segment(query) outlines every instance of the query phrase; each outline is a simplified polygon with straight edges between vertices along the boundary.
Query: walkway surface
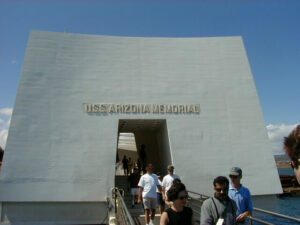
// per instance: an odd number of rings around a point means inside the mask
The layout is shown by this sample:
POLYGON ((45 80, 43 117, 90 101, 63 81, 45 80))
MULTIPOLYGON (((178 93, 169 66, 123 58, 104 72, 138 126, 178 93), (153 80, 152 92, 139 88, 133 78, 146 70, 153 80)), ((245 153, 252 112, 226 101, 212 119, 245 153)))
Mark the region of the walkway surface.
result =
MULTIPOLYGON (((116 175, 115 186, 117 187, 124 190, 124 200, 127 207, 132 217, 136 217, 138 221, 141 225, 145 225, 145 221, 144 210, 142 204, 136 204, 133 208, 131 204, 132 203, 132 199, 130 193, 130 188, 128 180, 128 177, 127 177, 123 175, 118 175, 117 177, 116 175)), ((158 210, 156 212, 154 223, 155 225, 159 225, 160 217, 158 210)))

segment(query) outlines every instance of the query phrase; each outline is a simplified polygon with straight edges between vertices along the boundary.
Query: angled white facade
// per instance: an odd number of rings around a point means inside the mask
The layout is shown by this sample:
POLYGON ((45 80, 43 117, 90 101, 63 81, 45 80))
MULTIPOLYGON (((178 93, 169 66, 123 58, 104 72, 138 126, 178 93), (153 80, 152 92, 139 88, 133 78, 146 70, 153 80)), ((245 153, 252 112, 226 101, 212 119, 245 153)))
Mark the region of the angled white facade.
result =
POLYGON ((17 221, 43 221, 48 223, 54 220, 53 215, 61 221, 74 223, 91 222, 101 219, 103 215, 94 215, 91 209, 96 211, 106 207, 106 197, 110 196, 110 190, 114 185, 116 151, 119 128, 119 120, 163 120, 166 124, 162 136, 170 152, 168 160, 174 164, 177 172, 190 190, 209 195, 213 194, 212 181, 218 174, 227 176, 231 166, 240 166, 243 170, 243 184, 251 190, 252 195, 273 195, 282 192, 275 163, 268 139, 263 116, 245 48, 241 37, 183 38, 156 38, 120 37, 35 31, 31 32, 11 122, 0 180, 0 202, 2 202, 2 217, 17 221), (85 103, 116 104, 200 105, 200 112, 188 113, 119 112, 103 113, 98 112, 90 113, 85 110, 85 103), (40 209, 40 218, 31 217, 29 212, 40 209), (66 204, 71 205, 64 214, 61 210, 66 204), (28 213, 22 216, 17 213, 21 209, 28 213), (84 210, 92 214, 86 220, 84 210), (82 215, 77 213, 75 217, 73 212, 81 210, 82 215))

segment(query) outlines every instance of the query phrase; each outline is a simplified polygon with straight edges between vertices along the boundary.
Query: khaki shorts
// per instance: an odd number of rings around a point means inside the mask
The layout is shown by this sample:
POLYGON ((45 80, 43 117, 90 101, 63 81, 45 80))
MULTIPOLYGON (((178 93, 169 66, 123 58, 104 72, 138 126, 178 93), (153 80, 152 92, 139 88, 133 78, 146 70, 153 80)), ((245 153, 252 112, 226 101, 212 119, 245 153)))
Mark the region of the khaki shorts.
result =
POLYGON ((143 202, 145 210, 146 209, 156 209, 157 207, 157 199, 155 198, 143 198, 143 202))

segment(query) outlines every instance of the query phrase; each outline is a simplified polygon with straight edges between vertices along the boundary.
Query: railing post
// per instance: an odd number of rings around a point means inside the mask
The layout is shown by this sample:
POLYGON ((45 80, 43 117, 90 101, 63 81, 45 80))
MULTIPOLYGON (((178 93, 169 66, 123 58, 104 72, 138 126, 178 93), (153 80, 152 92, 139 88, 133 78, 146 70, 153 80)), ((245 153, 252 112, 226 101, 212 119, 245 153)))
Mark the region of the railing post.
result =
POLYGON ((253 223, 252 219, 249 218, 250 224, 251 225, 253 225, 253 223))

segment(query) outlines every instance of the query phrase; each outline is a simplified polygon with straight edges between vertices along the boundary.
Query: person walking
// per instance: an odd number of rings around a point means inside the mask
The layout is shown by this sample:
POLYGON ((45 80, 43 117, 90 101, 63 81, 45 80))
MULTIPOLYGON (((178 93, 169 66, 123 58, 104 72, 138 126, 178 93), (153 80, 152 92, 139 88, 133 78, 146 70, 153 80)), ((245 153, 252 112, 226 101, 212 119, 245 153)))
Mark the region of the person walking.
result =
POLYGON ((164 211, 162 215, 161 216, 160 225, 193 225, 194 223, 193 216, 193 212, 191 208, 184 206, 186 205, 186 201, 188 197, 186 189, 184 184, 179 182, 178 183, 174 183, 169 189, 167 193, 167 196, 168 200, 172 202, 172 206, 164 211))
POLYGON ((129 169, 128 166, 128 160, 126 156, 124 155, 123 159, 122 160, 123 168, 125 177, 126 176, 128 176, 129 169))
POLYGON ((132 160, 130 156, 128 159, 128 167, 129 175, 131 175, 133 171, 134 166, 134 162, 132 160))
MULTIPOLYGON (((159 207, 160 214, 162 215, 163 212, 165 207, 165 203, 162 196, 162 191, 159 191, 158 187, 157 189, 156 187, 157 196, 157 200, 159 207)), ((160 172, 157 173, 159 183, 162 187, 162 180, 163 178, 160 172)))
POLYGON ((222 176, 218 176, 218 177, 214 179, 213 183, 215 192, 214 196, 210 198, 205 200, 202 205, 201 210, 200 225, 236 225, 236 209, 237 211, 236 203, 228 197, 229 181, 226 177, 222 176))
POLYGON ((147 163, 146 169, 147 173, 143 175, 140 179, 139 184, 138 182, 139 190, 138 203, 139 203, 143 202, 145 211, 145 219, 146 225, 152 225, 155 223, 153 222, 155 215, 155 211, 157 207, 157 200, 156 187, 161 191, 162 191, 161 187, 159 183, 158 178, 154 173, 153 175, 153 166, 150 162, 148 165, 147 163))
POLYGON ((138 197, 138 184, 141 176, 140 175, 140 171, 136 168, 134 168, 134 172, 131 174, 130 175, 128 178, 130 184, 130 188, 132 199, 132 207, 133 209, 136 203, 137 203, 138 197))
POLYGON ((165 176, 164 177, 162 183, 162 190, 163 200, 166 200, 166 194, 170 187, 172 186, 174 179, 180 179, 180 177, 176 174, 174 174, 174 167, 173 165, 169 165, 167 169, 168 170, 168 174, 165 176))
POLYGON ((231 199, 234 200, 237 206, 237 211, 236 213, 237 217, 236 219, 238 224, 244 224, 247 217, 247 216, 251 215, 253 210, 253 205, 252 201, 251 194, 248 188, 242 186, 241 182, 240 182, 242 178, 242 172, 241 168, 237 167, 233 167, 230 171, 229 175, 231 182, 229 188, 229 194, 228 194, 231 199))

